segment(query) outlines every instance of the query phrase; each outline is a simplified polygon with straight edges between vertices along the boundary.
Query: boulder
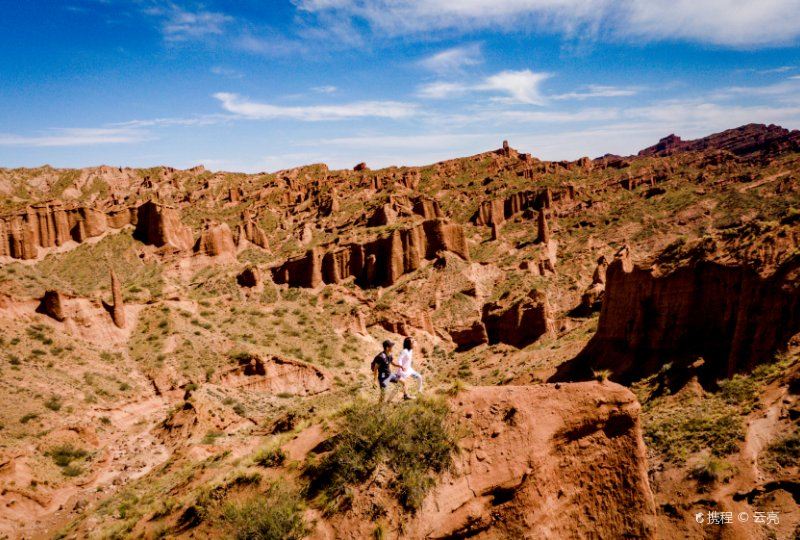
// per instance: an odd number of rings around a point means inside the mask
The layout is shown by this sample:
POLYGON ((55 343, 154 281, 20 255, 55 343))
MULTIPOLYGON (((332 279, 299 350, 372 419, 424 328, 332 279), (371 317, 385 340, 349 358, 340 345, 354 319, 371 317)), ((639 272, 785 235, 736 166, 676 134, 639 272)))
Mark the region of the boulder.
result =
POLYGON ((36 310, 39 313, 49 316, 57 321, 62 322, 66 320, 65 307, 65 298, 59 291, 53 290, 47 290, 41 300, 39 305, 36 310))

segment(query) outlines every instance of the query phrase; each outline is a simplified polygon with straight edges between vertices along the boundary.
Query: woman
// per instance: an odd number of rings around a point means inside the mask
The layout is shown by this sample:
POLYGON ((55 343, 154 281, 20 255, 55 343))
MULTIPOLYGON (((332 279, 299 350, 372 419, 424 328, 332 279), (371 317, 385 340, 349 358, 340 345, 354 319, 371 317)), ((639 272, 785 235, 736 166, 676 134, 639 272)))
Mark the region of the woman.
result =
POLYGON ((416 371, 412 368, 413 354, 413 339, 410 337, 406 337, 403 343, 403 349, 398 357, 397 363, 401 366, 396 375, 398 379, 402 382, 404 391, 404 398, 409 399, 406 389, 405 381, 410 377, 417 379, 417 389, 418 393, 422 393, 423 383, 423 377, 416 371))

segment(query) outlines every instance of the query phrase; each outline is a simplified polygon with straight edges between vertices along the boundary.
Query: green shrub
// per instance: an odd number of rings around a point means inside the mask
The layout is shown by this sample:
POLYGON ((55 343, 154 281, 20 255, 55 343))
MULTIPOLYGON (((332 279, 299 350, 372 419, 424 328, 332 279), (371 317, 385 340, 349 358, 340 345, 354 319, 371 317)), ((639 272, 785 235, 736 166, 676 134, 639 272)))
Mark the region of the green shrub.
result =
POLYGON ((767 454, 770 459, 782 467, 789 467, 798 465, 800 462, 800 432, 796 432, 788 436, 770 444, 767 449, 767 454))
POLYGON ((713 456, 709 456, 691 469, 689 475, 703 484, 712 484, 721 481, 726 481, 732 477, 735 471, 733 466, 725 460, 713 456))
POLYGON ((232 408, 233 411, 238 415, 244 417, 246 414, 246 410, 245 406, 241 403, 236 403, 232 408))
POLYGON ((258 451, 253 458, 254 462, 259 465, 265 467, 276 467, 282 465, 286 459, 286 455, 280 447, 276 447, 272 448, 266 448, 258 451))
POLYGON ((25 424, 32 420, 37 419, 39 415, 35 413, 27 413, 20 418, 20 423, 25 424))
POLYGON ((683 462, 692 453, 708 448, 713 456, 721 457, 737 451, 739 442, 744 439, 744 430, 740 413, 736 407, 729 405, 714 397, 706 397, 680 401, 669 406, 654 406, 648 404, 645 421, 644 431, 646 443, 670 461, 683 462))
POLYGON ((754 407, 758 400, 758 384, 754 377, 747 375, 741 375, 737 374, 730 378, 718 382, 719 388, 719 396, 727 403, 733 405, 739 405, 746 411, 750 411, 754 407))
POLYGON ((240 503, 228 503, 223 510, 223 516, 235 532, 235 538, 239 540, 298 540, 306 536, 307 526, 303 518, 303 504, 297 493, 274 484, 262 495, 258 495, 240 503))
POLYGON ((77 466, 73 465, 68 465, 62 468, 62 475, 69 477, 75 477, 79 476, 83 473, 83 469, 77 466))
POLYGON ((46 453, 52 458, 56 465, 62 467, 66 467, 70 465, 72 461, 82 459, 88 456, 88 451, 75 447, 70 444, 64 444, 51 449, 46 453))
POLYGON ((377 405, 359 399, 343 411, 341 431, 331 452, 324 456, 319 463, 308 463, 305 473, 310 479, 309 493, 313 496, 320 495, 332 502, 343 499, 348 485, 365 482, 380 464, 384 464, 394 473, 392 488, 399 502, 407 509, 417 509, 434 482, 431 473, 438 473, 450 466, 452 453, 456 447, 456 440, 446 425, 447 405, 441 400, 419 400, 396 405, 390 404, 377 405))
POLYGON ((61 409, 62 405, 60 397, 53 395, 44 403, 45 407, 53 411, 58 411, 61 409))

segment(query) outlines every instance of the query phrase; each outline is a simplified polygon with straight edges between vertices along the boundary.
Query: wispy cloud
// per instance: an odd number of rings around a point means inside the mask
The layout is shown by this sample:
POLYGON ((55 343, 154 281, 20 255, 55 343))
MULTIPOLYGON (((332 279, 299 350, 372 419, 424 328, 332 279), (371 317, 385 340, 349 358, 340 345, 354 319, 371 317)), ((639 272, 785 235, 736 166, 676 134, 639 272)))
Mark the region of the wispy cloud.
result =
POLYGON ((466 67, 478 65, 483 62, 483 56, 480 43, 473 43, 444 50, 422 59, 419 64, 426 69, 440 74, 444 74, 458 72, 466 67))
POLYGON ((209 70, 212 74, 223 77, 233 79, 240 79, 244 77, 244 74, 238 70, 222 66, 214 66, 209 70))
POLYGON ((552 96, 549 98, 556 100, 583 100, 592 98, 613 97, 623 97, 636 95, 639 91, 634 88, 623 88, 611 86, 597 85, 588 85, 584 91, 571 92, 552 96))
POLYGON ((116 128, 54 128, 36 135, 0 134, 0 146, 43 147, 63 147, 129 143, 141 142, 152 138, 147 132, 126 127, 116 128))
POLYGON ((201 39, 211 36, 218 36, 224 33, 227 25, 235 19, 225 13, 202 10, 191 11, 173 3, 169 3, 148 8, 144 11, 149 15, 156 17, 160 20, 160 27, 165 40, 171 42, 180 42, 201 39))
POLYGON ((456 97, 465 94, 473 88, 465 84, 453 82, 436 81, 431 83, 424 84, 418 88, 417 93, 419 97, 431 99, 442 99, 456 97))
POLYGON ((324 85, 320 86, 312 87, 312 91, 316 93, 327 94, 332 94, 338 91, 338 87, 331 85, 324 85))
POLYGON ((414 115, 418 112, 418 108, 415 104, 393 101, 366 101, 332 105, 283 106, 253 101, 233 93, 220 92, 212 96, 219 101, 225 110, 242 118, 259 120, 278 119, 283 118, 304 121, 322 121, 369 117, 395 119, 406 118, 414 115))
POLYGON ((475 0, 375 0, 293 0, 301 12, 321 17, 319 23, 334 26, 358 20, 366 21, 374 34, 387 36, 408 35, 422 36, 437 31, 465 33, 489 28, 508 31, 535 30, 561 34, 578 39, 631 40, 641 42, 664 40, 680 40, 736 47, 756 47, 795 44, 800 36, 800 17, 792 16, 800 11, 800 0, 766 0, 759 2, 744 2, 740 0, 674 0, 670 2, 657 2, 650 0, 511 0, 504 2, 487 2, 475 0))
POLYGON ((444 99, 458 96, 471 92, 487 92, 501 95, 494 98, 495 100, 518 103, 540 105, 546 103, 541 91, 541 84, 552 75, 548 73, 538 73, 527 69, 518 71, 508 70, 488 76, 478 83, 470 84, 456 82, 438 81, 422 85, 417 91, 417 96, 433 99, 444 99))

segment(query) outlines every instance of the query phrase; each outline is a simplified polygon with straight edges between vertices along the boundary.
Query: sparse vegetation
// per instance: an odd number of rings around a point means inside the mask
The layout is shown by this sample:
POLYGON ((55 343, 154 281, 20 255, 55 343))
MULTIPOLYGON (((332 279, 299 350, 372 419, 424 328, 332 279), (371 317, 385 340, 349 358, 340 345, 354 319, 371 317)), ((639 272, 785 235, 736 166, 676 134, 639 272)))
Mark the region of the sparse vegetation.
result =
POLYGON ((767 448, 763 459, 765 467, 769 470, 775 470, 782 467, 797 467, 800 463, 800 430, 795 426, 795 432, 789 435, 772 442, 767 448))
POLYGON ((714 456, 708 456, 690 470, 690 476, 702 484, 712 484, 718 482, 726 482, 735 472, 733 466, 725 460, 714 456))
POLYGON ((256 495, 244 501, 226 504, 223 510, 223 518, 229 525, 233 532, 234 537, 238 540, 298 540, 306 536, 308 528, 303 518, 303 503, 297 493, 274 483, 265 493, 256 495))
POLYGON ((286 459, 286 455, 280 447, 274 447, 270 448, 267 448, 260 450, 254 455, 253 460, 255 463, 264 467, 276 467, 282 465, 286 459))
POLYGON ((86 450, 75 447, 70 444, 65 444, 50 449, 47 453, 53 460, 55 464, 61 467, 67 467, 74 461, 86 458, 89 454, 86 450))
POLYGON ((343 410, 341 432, 332 451, 318 462, 307 464, 306 473, 310 480, 310 494, 323 496, 334 509, 345 502, 347 486, 366 481, 379 465, 385 464, 394 475, 392 486, 398 500, 405 508, 417 509, 434 482, 431 473, 439 473, 451 464, 451 454, 456 447, 454 438, 446 424, 447 407, 443 402, 435 400, 419 400, 396 405, 384 404, 377 412, 375 404, 359 400, 343 410))

